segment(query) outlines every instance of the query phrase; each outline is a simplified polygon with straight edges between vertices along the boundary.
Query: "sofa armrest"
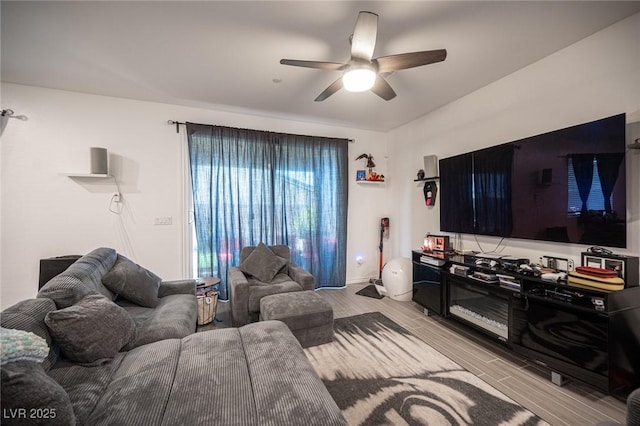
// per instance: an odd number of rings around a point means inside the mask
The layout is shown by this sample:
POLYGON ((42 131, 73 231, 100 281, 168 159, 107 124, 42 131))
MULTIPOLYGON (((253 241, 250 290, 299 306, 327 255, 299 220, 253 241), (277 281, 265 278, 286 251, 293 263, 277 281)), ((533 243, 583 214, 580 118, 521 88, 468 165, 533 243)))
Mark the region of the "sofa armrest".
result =
POLYGON ((244 274, 238 267, 230 267, 228 271, 228 282, 230 294, 231 316, 233 326, 238 327, 250 323, 251 319, 249 311, 249 283, 246 276, 244 274))
POLYGON ((196 291, 196 279, 188 279, 185 280, 161 281, 158 293, 158 297, 164 297, 169 295, 178 294, 193 294, 195 297, 196 291))
POLYGON ((314 279, 313 275, 301 267, 294 263, 290 261, 289 268, 289 276, 303 288, 303 290, 314 290, 314 279))

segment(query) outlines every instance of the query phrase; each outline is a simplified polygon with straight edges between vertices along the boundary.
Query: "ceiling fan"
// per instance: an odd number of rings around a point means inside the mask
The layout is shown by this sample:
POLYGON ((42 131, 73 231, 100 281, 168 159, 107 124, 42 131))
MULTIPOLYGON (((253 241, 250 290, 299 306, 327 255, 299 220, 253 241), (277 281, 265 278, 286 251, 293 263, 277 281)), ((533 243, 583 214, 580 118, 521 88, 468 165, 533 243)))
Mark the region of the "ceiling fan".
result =
POLYGON ((351 46, 351 56, 349 62, 343 63, 281 59, 280 64, 333 71, 343 71, 343 75, 326 88, 314 101, 323 101, 342 88, 355 92, 369 90, 387 101, 392 99, 397 95, 384 78, 383 74, 438 62, 445 60, 447 53, 445 49, 405 53, 381 57, 372 59, 377 35, 378 15, 372 12, 360 11, 358 17, 353 34, 350 38, 351 46))

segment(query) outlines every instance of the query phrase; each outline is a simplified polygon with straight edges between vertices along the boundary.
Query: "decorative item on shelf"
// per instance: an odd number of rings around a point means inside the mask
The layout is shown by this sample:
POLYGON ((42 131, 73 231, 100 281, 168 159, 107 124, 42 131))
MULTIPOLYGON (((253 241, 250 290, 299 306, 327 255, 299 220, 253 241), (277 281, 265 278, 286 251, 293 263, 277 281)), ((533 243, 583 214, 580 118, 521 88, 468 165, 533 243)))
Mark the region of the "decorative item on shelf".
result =
POLYGON ((366 181, 366 171, 364 170, 357 170, 356 175, 356 180, 359 181, 366 181))
POLYGON ((358 170, 356 178, 359 182, 361 180, 381 182, 384 181, 384 175, 374 172, 373 169, 376 165, 373 160, 373 155, 364 153, 356 158, 356 161, 362 159, 367 159, 366 167, 368 168, 365 179, 360 179, 360 174, 358 170))
POLYGON ((432 235, 428 233, 424 238, 423 248, 423 252, 442 251, 448 251, 451 249, 450 245, 449 236, 439 235, 432 235))
POLYGON ((385 178, 384 175, 380 174, 377 173, 372 171, 368 176, 366 181, 383 182, 385 178))
POLYGON ((430 181, 434 181, 439 179, 438 172, 438 163, 437 156, 433 155, 423 157, 424 164, 424 168, 420 169, 417 173, 416 179, 414 179, 415 182, 430 181))
POLYGON ((435 181, 426 181, 423 188, 426 206, 431 207, 435 206, 437 190, 437 185, 435 181))

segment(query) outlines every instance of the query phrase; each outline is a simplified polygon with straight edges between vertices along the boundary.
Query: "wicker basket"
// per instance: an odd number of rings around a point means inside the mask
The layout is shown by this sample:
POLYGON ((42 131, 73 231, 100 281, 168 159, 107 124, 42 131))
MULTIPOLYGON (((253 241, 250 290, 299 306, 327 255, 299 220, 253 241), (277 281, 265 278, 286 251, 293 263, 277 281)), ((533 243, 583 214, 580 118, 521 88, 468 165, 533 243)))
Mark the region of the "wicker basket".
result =
POLYGON ((209 296, 197 296, 198 310, 198 325, 205 325, 211 323, 214 319, 216 315, 216 311, 218 296, 218 292, 212 292, 213 294, 209 296))

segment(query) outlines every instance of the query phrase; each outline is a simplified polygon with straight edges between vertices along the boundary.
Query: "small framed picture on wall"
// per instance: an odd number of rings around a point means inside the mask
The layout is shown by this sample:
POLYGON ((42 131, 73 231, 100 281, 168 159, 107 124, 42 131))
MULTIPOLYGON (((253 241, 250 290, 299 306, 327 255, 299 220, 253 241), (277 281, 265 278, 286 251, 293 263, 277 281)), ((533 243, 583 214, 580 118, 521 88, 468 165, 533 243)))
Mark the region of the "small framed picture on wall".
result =
POLYGON ((356 180, 358 181, 362 181, 366 180, 366 171, 364 170, 357 170, 356 175, 356 180))

